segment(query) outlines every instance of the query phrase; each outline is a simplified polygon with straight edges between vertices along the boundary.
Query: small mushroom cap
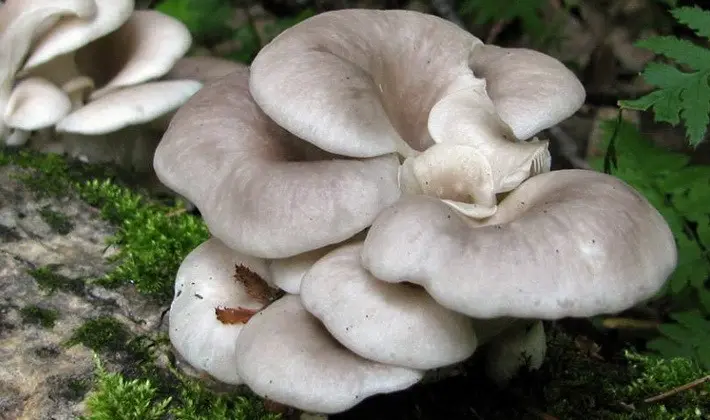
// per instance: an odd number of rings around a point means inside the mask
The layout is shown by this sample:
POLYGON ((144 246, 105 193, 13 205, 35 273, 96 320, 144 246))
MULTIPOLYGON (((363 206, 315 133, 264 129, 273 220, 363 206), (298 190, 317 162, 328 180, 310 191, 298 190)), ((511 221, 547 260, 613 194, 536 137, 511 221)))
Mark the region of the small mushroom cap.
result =
POLYGON ((79 67, 95 80, 97 85, 102 87, 92 93, 91 99, 97 99, 119 88, 138 84, 157 79, 165 75, 188 50, 192 42, 191 34, 185 25, 177 19, 153 10, 139 10, 133 12, 125 23, 117 30, 77 51, 76 58, 79 67))
POLYGON ((569 117, 581 107, 584 102, 586 94, 583 86, 571 70, 555 58, 533 50, 517 48, 503 48, 492 45, 477 45, 470 57, 470 66, 476 76, 485 78, 487 91, 494 103, 499 115, 510 127, 518 139, 526 139, 545 129, 555 125, 569 117))
POLYGON ((534 176, 508 195, 499 205, 495 215, 481 223, 463 216, 448 205, 432 197, 414 196, 403 199, 383 212, 369 230, 363 252, 363 266, 378 278, 390 282, 410 282, 421 285, 443 306, 476 318, 507 317, 545 319, 584 317, 625 310, 653 296, 663 285, 676 266, 677 252, 673 236, 663 217, 638 193, 615 177, 593 171, 563 170, 534 176))
POLYGON ((392 284, 380 281, 368 273, 360 264, 361 242, 340 247, 319 260, 305 275, 301 289, 301 297, 304 307, 319 319, 336 339, 353 352, 367 359, 387 364, 425 370, 438 368, 463 361, 472 355, 478 344, 470 318, 444 308, 431 298, 421 287, 405 284, 392 284))
POLYGON ((96 13, 89 19, 79 16, 62 18, 53 26, 37 41, 25 63, 23 70, 28 70, 48 62, 58 56, 75 51, 91 42, 116 30, 129 18, 134 8, 134 0, 92 0, 96 7, 96 13))
POLYGON ((248 90, 248 69, 244 69, 209 83, 178 110, 156 151, 154 165, 157 175, 164 184, 196 205, 213 235, 221 239, 231 248, 247 254, 271 259, 285 258, 344 241, 366 228, 380 211, 396 201, 401 193, 397 181, 399 164, 397 157, 393 155, 364 160, 346 159, 326 154, 287 132, 268 119, 253 101, 248 90))
POLYGON ((341 346, 302 305, 298 296, 286 295, 252 317, 243 329, 237 341, 237 371, 247 385, 257 394, 265 398, 306 411, 330 414, 345 411, 371 395, 393 392, 407 388, 421 380, 423 372, 405 368, 386 365, 363 359, 341 346))
POLYGON ((266 266, 263 260, 239 254, 231 250, 215 238, 211 238, 193 250, 183 261, 176 275, 174 300, 171 305, 169 323, 169 336, 174 347, 190 365, 207 373, 220 381, 231 384, 241 384, 242 380, 237 372, 235 359, 239 356, 236 345, 237 339, 248 318, 238 319, 239 308, 257 312, 264 306, 264 302, 257 300, 249 294, 245 285, 236 279, 237 272, 234 268, 241 266, 260 276, 266 275, 266 266))
POLYGON ((71 111, 72 106, 71 101, 66 93, 50 82, 40 78, 29 78, 21 81, 14 88, 9 99, 5 110, 4 119, 9 127, 29 131, 37 130, 53 126, 71 111))
POLYGON ((189 80, 176 80, 172 81, 164 81, 152 82, 120 89, 89 103, 73 112, 60 121, 56 127, 57 131, 90 135, 98 135, 105 134, 119 130, 125 127, 149 122, 179 107, 183 104, 203 86, 200 82, 189 80))

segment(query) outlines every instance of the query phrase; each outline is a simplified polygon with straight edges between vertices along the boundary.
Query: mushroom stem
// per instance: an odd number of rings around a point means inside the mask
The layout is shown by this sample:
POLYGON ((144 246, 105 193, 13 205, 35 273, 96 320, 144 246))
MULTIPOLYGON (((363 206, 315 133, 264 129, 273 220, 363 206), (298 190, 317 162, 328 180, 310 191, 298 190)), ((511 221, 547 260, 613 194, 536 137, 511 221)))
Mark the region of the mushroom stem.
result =
POLYGON ((7 138, 5 142, 7 146, 21 146, 27 143, 31 135, 31 131, 19 129, 14 129, 7 138))

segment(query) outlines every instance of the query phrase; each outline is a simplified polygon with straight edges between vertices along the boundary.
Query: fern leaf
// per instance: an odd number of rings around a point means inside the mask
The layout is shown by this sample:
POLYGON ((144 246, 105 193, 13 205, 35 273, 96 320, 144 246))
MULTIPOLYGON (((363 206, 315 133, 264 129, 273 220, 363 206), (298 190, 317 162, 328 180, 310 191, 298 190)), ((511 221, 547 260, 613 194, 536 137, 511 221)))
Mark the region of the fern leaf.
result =
POLYGON ((678 22, 690 28, 699 36, 710 39, 710 11, 706 11, 696 6, 694 7, 682 7, 672 10, 671 13, 678 22))
MULTIPOLYGON (((710 123, 710 50, 689 41, 670 36, 656 36, 639 41, 636 45, 673 60, 678 64, 688 66, 692 71, 686 72, 667 64, 655 62, 648 64, 642 73, 644 80, 657 89, 635 100, 620 101, 619 105, 623 108, 646 111, 653 110, 656 121, 668 123, 675 126, 682 122, 685 128, 688 141, 693 146, 697 146, 703 139, 710 123)), ((697 8, 684 7, 671 10, 673 14, 679 22, 685 24, 699 34, 710 36, 710 12, 697 8)))
POLYGON ((667 57, 679 63, 687 65, 694 70, 699 71, 710 67, 710 51, 685 39, 680 39, 673 36, 654 36, 636 42, 636 46, 650 50, 657 54, 667 57))

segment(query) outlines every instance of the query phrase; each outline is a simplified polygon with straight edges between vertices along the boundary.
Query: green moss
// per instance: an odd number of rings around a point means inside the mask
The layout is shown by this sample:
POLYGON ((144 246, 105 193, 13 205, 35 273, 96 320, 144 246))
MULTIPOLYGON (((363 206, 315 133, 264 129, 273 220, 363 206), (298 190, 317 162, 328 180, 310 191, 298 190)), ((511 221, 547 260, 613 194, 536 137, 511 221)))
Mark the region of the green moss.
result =
POLYGON ((20 310, 23 323, 28 324, 40 325, 45 328, 53 328, 55 323, 58 318, 59 314, 56 310, 44 308, 37 306, 26 306, 20 310))
POLYGON ((180 204, 170 207, 150 201, 144 196, 117 185, 108 180, 101 181, 93 180, 77 186, 81 196, 90 204, 100 209, 103 217, 119 227, 118 231, 111 241, 118 245, 119 253, 112 259, 120 263, 113 271, 98 281, 103 285, 112 286, 132 282, 139 292, 165 303, 171 300, 175 274, 185 256, 209 237, 208 229, 198 217, 185 213, 180 204))
POLYGON ((130 333, 126 329, 118 320, 109 316, 102 316, 86 322, 74 332, 65 345, 70 346, 81 344, 97 352, 114 352, 127 350, 130 337, 130 333))
POLYGON ((41 208, 39 213, 41 217, 50 227, 54 231, 62 235, 65 235, 69 233, 74 229, 74 225, 68 217, 64 214, 60 212, 54 210, 48 205, 41 208))
POLYGON ((28 274, 34 278, 40 288, 51 294, 57 290, 61 290, 73 293, 79 295, 84 294, 85 290, 85 280, 80 278, 70 278, 57 273, 56 272, 56 266, 49 265, 51 266, 40 267, 40 268, 28 270, 28 274))
POLYGON ((171 398, 157 399, 157 390, 150 380, 127 380, 120 374, 107 372, 97 359, 97 384, 95 389, 86 400, 87 415, 84 419, 99 420, 127 420, 131 419, 142 420, 155 420, 163 418, 167 414, 166 410, 171 398))

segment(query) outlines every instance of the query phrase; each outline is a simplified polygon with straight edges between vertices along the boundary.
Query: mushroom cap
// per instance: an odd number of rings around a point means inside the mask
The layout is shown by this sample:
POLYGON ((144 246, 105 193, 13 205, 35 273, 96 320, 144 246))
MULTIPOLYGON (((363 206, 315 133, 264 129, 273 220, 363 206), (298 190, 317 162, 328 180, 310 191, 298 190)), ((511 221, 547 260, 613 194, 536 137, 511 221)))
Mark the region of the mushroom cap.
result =
POLYGON ((92 93, 91 99, 95 100, 119 88, 135 85, 159 78, 167 73, 188 50, 192 42, 191 34, 185 25, 177 19, 154 10, 139 10, 133 12, 125 23, 115 31, 77 51, 76 58, 78 65, 85 73, 96 81, 96 85, 102 87, 92 93))
POLYGON ((475 75, 485 79, 487 91, 494 103, 498 114, 512 130, 517 138, 525 139, 568 118, 582 106, 586 95, 584 87, 571 70, 555 58, 534 50, 519 48, 503 48, 492 45, 477 45, 470 57, 470 66, 475 75))
POLYGON ((135 4, 134 0, 92 0, 97 12, 89 19, 81 16, 72 16, 61 19, 53 26, 37 41, 25 63, 23 70, 26 71, 45 63, 58 56, 73 52, 89 43, 118 29, 129 17, 133 11, 135 4))
POLYGON ((556 124, 577 109, 584 92, 574 74, 553 58, 520 50, 498 50, 489 48, 468 32, 441 18, 413 11, 349 9, 322 13, 289 28, 261 50, 253 62, 250 87, 256 102, 278 124, 301 138, 329 152, 356 157, 369 157, 395 152, 408 156, 427 148, 435 142, 479 143, 484 134, 493 134, 492 144, 513 140, 516 134, 527 136, 533 128, 538 130, 556 124), (432 131, 432 128, 454 126, 466 129, 432 131), (497 114, 497 98, 502 101, 503 120, 497 114), (525 107, 516 110, 513 100, 524 101, 525 107), (510 70, 500 68, 501 63, 510 66, 510 70), (505 123, 517 124, 514 131, 505 123), (534 106, 544 109, 533 113, 534 106), (433 112, 439 106, 442 112, 433 112), (524 123, 515 123, 519 117, 524 123))
POLYGON ((48 81, 41 78, 28 78, 19 82, 13 89, 4 112, 4 120, 9 127, 29 131, 37 130, 53 126, 71 111, 72 105, 70 98, 64 91, 48 81))
POLYGON ((221 239, 231 248, 247 254, 273 259, 285 258, 344 241, 367 227, 380 211, 396 201, 401 193, 397 181, 399 164, 397 157, 392 155, 363 160, 345 159, 327 154, 291 135, 267 118, 253 101, 248 90, 248 69, 244 69, 209 83, 179 109, 156 151, 153 165, 161 182, 196 205, 213 235, 221 239))
POLYGON ((201 82, 189 80, 172 80, 146 83, 117 90, 85 105, 68 115, 57 124, 56 131, 92 135, 100 135, 116 131, 125 127, 149 122, 179 107, 202 87, 201 82))
POLYGON ((470 318, 442 307, 420 287, 406 284, 393 284, 380 281, 368 273, 360 264, 361 242, 340 247, 317 261, 304 277, 300 295, 304 307, 321 321, 333 337, 353 352, 367 359, 382 363, 423 370, 433 369, 461 362, 472 355, 478 344, 470 318))
POLYGON ((283 32, 261 50, 252 63, 250 86, 252 95, 263 111, 278 124, 299 137, 329 152, 356 157, 371 157, 399 151, 405 142, 415 150, 423 150, 434 144, 427 130, 428 110, 440 99, 441 93, 459 77, 474 78, 467 64, 469 53, 474 45, 482 42, 471 34, 444 19, 414 11, 350 9, 323 13, 307 19, 283 32))
POLYGON ((386 365, 364 359, 343 348, 302 305, 298 296, 286 295, 252 317, 243 329, 237 341, 237 371, 247 385, 257 394, 265 398, 306 411, 330 414, 344 411, 374 394, 387 393, 405 389, 421 380, 423 372, 405 368, 386 365))
POLYGON ((230 319, 228 311, 242 308, 256 312, 263 308, 264 303, 256 299, 249 294, 244 284, 235 279, 235 267, 242 266, 261 277, 267 275, 265 261, 240 254, 231 250, 215 238, 210 238, 187 255, 177 272, 175 286, 175 296, 170 308, 169 333, 171 342, 180 355, 192 366, 223 382, 231 384, 239 384, 243 382, 237 372, 235 359, 239 356, 236 345, 237 339, 247 320, 230 319), (225 317, 218 316, 220 310, 224 311, 225 317))
POLYGON ((500 203, 496 215, 482 222, 467 218, 436 198, 423 196, 407 197, 383 212, 369 229, 362 256, 363 264, 375 277, 388 282, 410 282, 421 285, 443 306, 476 318, 513 317, 519 318, 556 319, 564 317, 583 317, 622 311, 651 297, 662 287, 676 265, 677 253, 673 236, 663 217, 637 192, 615 177, 593 171, 563 170, 534 176, 523 183, 500 203))
MULTIPOLYGON (((8 0, 0 6, 0 112, 4 112, 5 106, 11 91, 15 75, 35 39, 47 25, 61 16, 70 15, 87 18, 96 13, 96 7, 92 0, 58 0, 50 2, 43 0, 8 0)), ((0 137, 4 136, 5 130, 4 121, 0 120, 0 137)))

